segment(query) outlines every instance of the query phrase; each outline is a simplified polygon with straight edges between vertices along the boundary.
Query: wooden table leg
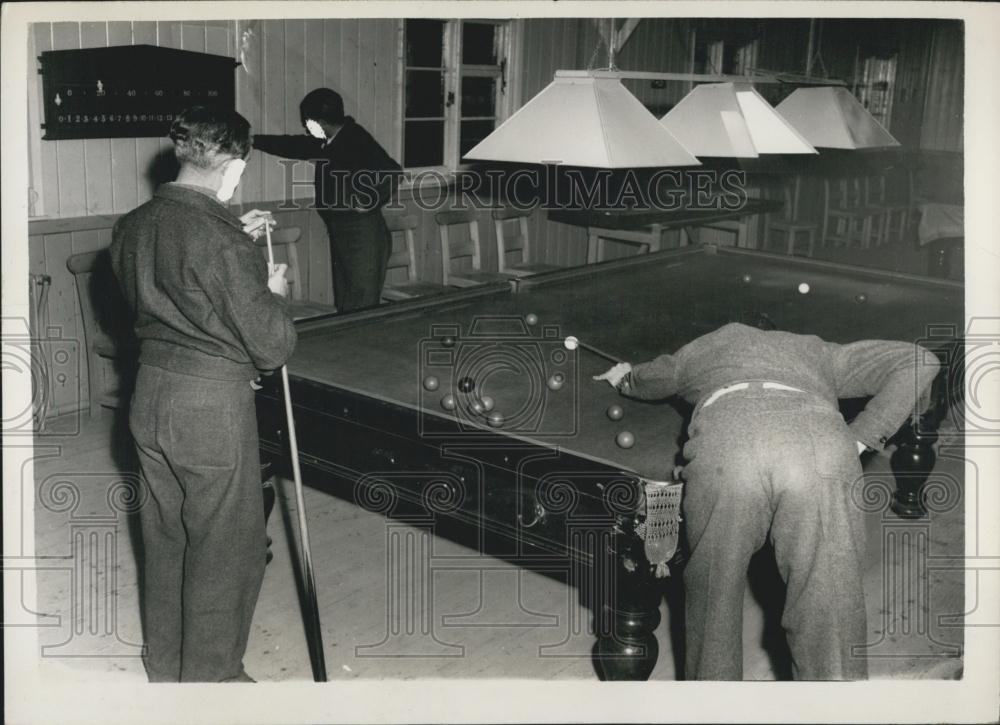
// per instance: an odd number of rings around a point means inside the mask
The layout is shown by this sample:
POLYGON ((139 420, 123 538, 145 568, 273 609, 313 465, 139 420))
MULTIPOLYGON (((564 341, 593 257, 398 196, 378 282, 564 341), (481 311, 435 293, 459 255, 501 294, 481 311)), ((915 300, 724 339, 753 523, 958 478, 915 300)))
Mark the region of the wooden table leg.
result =
POLYGON ((587 259, 587 264, 592 264, 597 262, 600 242, 599 234, 595 231, 589 230, 588 236, 587 259))
MULTIPOLYGON (((595 612, 598 639, 594 649, 595 665, 602 680, 647 680, 655 668, 659 653, 658 641, 654 633, 660 621, 659 605, 662 598, 662 592, 658 582, 652 575, 650 565, 642 551, 642 543, 635 538, 621 550, 605 557, 604 565, 612 568, 608 582, 611 586, 603 608, 595 612)), ((599 574, 595 581, 603 581, 599 574)))
POLYGON ((962 365, 962 341, 957 341, 934 351, 944 364, 932 386, 930 408, 916 419, 910 421, 893 437, 898 447, 889 460, 897 485, 891 505, 892 511, 902 518, 913 519, 928 516, 924 501, 924 486, 937 461, 933 445, 938 439, 938 428, 953 404, 959 400, 962 394, 964 370, 949 368, 962 365))
POLYGON ((909 519, 923 518, 928 514, 923 502, 923 488, 936 462, 936 454, 932 447, 938 436, 936 430, 930 429, 936 427, 928 424, 924 418, 921 422, 908 424, 899 436, 897 449, 890 458, 890 465, 896 481, 896 488, 891 505, 892 511, 902 518, 909 519))

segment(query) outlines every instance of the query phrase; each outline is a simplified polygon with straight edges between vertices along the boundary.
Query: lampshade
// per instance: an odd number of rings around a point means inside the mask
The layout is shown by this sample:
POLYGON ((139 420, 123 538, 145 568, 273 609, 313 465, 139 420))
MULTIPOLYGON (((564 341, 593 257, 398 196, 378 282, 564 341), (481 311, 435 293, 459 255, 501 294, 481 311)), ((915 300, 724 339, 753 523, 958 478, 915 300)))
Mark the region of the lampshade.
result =
POLYGON ((690 151, 700 157, 721 157, 756 158, 761 154, 816 154, 815 148, 780 115, 749 84, 716 83, 698 85, 661 119, 661 123, 690 151))
POLYGON ((853 149, 893 147, 901 145, 862 105, 845 87, 826 86, 799 88, 792 93, 775 108, 778 112, 815 146, 825 148, 853 149))
POLYGON ((701 164, 617 79, 596 77, 585 71, 558 71, 551 83, 465 155, 465 159, 525 163, 559 163, 564 165, 613 169, 650 167, 695 166, 701 164))

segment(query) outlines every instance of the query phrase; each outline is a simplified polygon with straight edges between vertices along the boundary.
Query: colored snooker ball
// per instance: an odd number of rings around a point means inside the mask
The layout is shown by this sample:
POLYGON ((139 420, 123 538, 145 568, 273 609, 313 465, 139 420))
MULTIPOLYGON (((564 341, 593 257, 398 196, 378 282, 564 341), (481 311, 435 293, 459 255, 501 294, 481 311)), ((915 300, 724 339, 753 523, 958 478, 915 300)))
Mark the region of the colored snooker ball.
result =
POLYGON ((865 303, 867 300, 867 295, 863 293, 856 295, 855 300, 859 303, 865 303))
POLYGON ((565 381, 564 377, 560 374, 554 374, 548 378, 547 385, 550 390, 557 391, 561 389, 565 381))
POLYGON ((439 387, 439 379, 434 376, 428 376, 424 378, 423 385, 426 390, 431 391, 436 391, 439 387))
POLYGON ((616 421, 620 420, 624 417, 624 412, 623 408, 619 405, 612 405, 607 409, 606 413, 609 419, 616 421))
POLYGON ((487 412, 492 411, 495 405, 495 402, 493 398, 487 395, 483 395, 480 400, 485 411, 487 412))
POLYGON ((489 412, 488 419, 488 423, 493 427, 499 427, 503 425, 504 421, 504 417, 501 413, 497 411, 489 412))
POLYGON ((463 393, 467 394, 473 392, 475 388, 475 381, 470 377, 466 376, 461 378, 458 382, 458 390, 463 393))
POLYGON ((456 401, 455 396, 449 393, 444 396, 441 400, 441 406, 446 410, 455 410, 456 406, 456 401))
POLYGON ((441 339, 441 343, 444 347, 449 348, 454 347, 455 343, 455 338, 451 336, 447 336, 441 339))
POLYGON ((533 313, 530 313, 525 316, 526 323, 530 326, 534 326, 538 323, 538 319, 537 315, 533 313))
POLYGON ((628 431, 621 431, 616 438, 616 442, 619 447, 626 449, 633 447, 635 442, 634 435, 628 431))

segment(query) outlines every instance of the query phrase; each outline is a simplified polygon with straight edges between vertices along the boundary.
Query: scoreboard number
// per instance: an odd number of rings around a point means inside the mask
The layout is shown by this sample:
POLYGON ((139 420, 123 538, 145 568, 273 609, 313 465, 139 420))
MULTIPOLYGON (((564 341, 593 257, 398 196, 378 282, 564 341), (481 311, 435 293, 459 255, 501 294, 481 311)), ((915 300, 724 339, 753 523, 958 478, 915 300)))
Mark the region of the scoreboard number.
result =
POLYGON ((44 105, 43 138, 47 140, 165 136, 176 114, 190 105, 202 105, 229 110, 235 109, 235 68, 240 64, 231 57, 144 45, 46 51, 40 55, 44 105))

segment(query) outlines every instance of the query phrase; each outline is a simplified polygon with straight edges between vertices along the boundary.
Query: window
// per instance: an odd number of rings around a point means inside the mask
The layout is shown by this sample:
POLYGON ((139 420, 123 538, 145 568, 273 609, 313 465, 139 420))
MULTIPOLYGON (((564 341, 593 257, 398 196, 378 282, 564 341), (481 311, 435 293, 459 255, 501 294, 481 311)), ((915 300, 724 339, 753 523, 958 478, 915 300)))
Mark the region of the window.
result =
POLYGON ((757 57, 760 47, 760 41, 757 37, 757 29, 740 22, 735 24, 720 21, 692 29, 691 56, 691 72, 730 75, 746 75, 753 68, 757 67, 757 57))
POLYGON ((886 129, 890 128, 893 94, 896 69, 896 57, 883 58, 870 56, 864 59, 859 80, 855 90, 855 95, 872 116, 876 118, 886 129))
POLYGON ((457 168, 462 156, 495 129, 510 111, 506 77, 512 30, 508 21, 457 19, 451 20, 411 19, 404 21, 403 39, 404 87, 402 135, 403 166, 407 168, 438 167, 457 168))
POLYGON ((692 73, 736 75, 744 75, 757 66, 759 43, 758 39, 746 40, 727 40, 707 38, 701 38, 696 35, 692 55, 692 73))

